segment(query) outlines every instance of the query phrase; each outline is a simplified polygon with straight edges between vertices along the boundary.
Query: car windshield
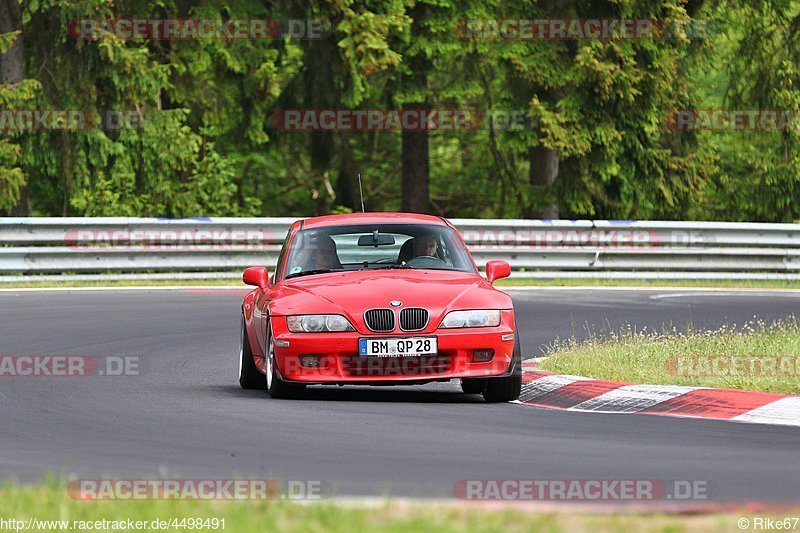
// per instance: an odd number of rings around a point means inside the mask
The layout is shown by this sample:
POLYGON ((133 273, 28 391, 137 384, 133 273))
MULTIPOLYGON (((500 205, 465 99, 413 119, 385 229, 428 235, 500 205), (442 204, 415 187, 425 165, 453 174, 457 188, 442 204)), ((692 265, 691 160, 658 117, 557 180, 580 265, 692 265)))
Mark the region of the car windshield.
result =
POLYGON ((459 271, 477 273, 466 249, 454 230, 450 227, 425 224, 391 224, 369 225, 356 225, 316 228, 299 231, 294 238, 289 253, 285 270, 285 278, 332 271, 405 268, 418 269, 459 271))

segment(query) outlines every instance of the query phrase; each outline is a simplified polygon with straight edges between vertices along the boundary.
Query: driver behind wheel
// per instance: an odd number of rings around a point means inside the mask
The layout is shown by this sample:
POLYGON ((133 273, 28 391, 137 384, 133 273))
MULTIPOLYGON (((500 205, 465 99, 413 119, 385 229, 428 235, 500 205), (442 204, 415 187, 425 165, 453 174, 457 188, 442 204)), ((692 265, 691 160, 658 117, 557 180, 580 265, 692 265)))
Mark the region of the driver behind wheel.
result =
POLYGON ((436 257, 437 244, 435 239, 429 236, 420 236, 415 239, 413 244, 414 248, 414 257, 436 257))

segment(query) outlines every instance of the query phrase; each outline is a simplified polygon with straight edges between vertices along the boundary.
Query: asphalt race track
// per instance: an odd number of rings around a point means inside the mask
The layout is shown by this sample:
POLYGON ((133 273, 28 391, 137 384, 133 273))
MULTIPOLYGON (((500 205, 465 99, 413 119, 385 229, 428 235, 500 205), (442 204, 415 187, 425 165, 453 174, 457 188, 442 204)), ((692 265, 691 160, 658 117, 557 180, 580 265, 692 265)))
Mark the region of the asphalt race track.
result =
MULTIPOLYGON (((326 480, 339 495, 434 497, 453 498, 453 483, 466 479, 638 479, 710 481, 724 501, 799 501, 800 492, 800 428, 663 417, 562 412, 512 404, 487 405, 477 396, 462 395, 456 383, 400 388, 313 388, 306 401, 271 400, 265 392, 241 390, 237 383, 239 308, 243 290, 181 290, 0 292, 0 355, 36 354, 40 355, 139 356, 143 364, 141 376, 0 378, 0 475, 25 482, 38 480, 50 473, 91 477, 278 478, 288 480, 326 480)), ((800 311, 800 293, 575 289, 513 291, 524 356, 533 356, 555 338, 613 329, 627 323, 653 328, 692 321, 698 328, 742 323, 756 316, 770 321, 800 311)))

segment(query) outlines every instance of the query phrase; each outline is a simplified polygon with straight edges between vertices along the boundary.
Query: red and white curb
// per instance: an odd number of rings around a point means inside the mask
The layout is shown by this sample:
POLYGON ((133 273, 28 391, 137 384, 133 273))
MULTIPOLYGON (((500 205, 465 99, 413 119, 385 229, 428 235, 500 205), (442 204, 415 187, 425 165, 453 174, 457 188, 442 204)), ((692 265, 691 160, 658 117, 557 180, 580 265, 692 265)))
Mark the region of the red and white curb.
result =
POLYGON ((536 360, 525 360, 523 364, 523 377, 522 392, 517 403, 542 407, 584 412, 632 414, 647 414, 727 420, 738 422, 768 424, 800 427, 800 397, 771 393, 699 387, 666 385, 647 385, 600 380, 577 376, 556 374, 536 369, 536 360))

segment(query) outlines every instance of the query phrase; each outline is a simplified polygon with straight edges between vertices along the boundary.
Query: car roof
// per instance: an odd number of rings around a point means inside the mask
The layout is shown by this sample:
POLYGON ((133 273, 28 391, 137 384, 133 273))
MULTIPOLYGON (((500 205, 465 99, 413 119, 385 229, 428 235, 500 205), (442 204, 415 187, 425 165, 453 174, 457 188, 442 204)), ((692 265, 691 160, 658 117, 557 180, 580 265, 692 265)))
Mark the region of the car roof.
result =
POLYGON ((429 215, 410 213, 388 212, 369 212, 365 213, 353 213, 321 216, 308 218, 303 220, 303 229, 309 228, 326 227, 356 224, 426 224, 442 226, 447 226, 446 222, 440 217, 429 215))

